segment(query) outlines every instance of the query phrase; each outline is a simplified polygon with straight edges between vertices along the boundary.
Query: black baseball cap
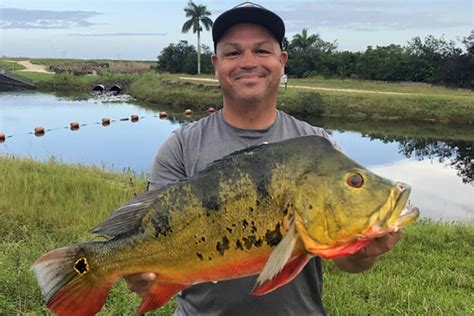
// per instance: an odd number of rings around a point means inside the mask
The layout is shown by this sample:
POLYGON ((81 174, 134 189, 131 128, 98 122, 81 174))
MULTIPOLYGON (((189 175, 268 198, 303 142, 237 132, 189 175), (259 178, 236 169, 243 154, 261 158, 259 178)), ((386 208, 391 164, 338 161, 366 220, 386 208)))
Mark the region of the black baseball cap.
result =
POLYGON ((283 40, 285 33, 285 26, 283 20, 273 12, 259 5, 249 2, 245 2, 229 10, 222 13, 214 22, 212 30, 212 36, 214 44, 214 49, 216 50, 217 43, 230 27, 236 24, 243 23, 251 23, 261 25, 270 31, 279 43, 281 49, 283 40))

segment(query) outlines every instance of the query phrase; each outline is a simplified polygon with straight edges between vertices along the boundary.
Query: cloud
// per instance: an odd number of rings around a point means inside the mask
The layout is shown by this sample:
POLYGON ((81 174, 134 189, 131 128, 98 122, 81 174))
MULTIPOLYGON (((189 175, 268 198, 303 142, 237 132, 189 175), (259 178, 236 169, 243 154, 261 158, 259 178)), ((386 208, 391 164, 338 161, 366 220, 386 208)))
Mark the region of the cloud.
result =
POLYGON ((127 37, 134 36, 132 37, 141 36, 165 36, 168 34, 166 33, 134 33, 119 32, 115 33, 89 33, 91 34, 83 33, 78 33, 68 34, 69 36, 90 37, 127 37))
POLYGON ((76 27, 87 27, 96 24, 88 21, 91 18, 101 14, 102 13, 91 11, 63 11, 41 10, 32 10, 16 8, 0 8, 0 29, 66 29, 76 27))
POLYGON ((285 20, 289 31, 299 31, 303 28, 325 28, 344 29, 357 31, 380 30, 405 30, 425 28, 430 29, 444 29, 454 27, 473 27, 469 12, 472 10, 472 4, 468 1, 453 2, 449 1, 437 1, 433 2, 421 1, 416 3, 412 1, 325 1, 312 1, 310 2, 293 2, 292 5, 278 11, 285 20))

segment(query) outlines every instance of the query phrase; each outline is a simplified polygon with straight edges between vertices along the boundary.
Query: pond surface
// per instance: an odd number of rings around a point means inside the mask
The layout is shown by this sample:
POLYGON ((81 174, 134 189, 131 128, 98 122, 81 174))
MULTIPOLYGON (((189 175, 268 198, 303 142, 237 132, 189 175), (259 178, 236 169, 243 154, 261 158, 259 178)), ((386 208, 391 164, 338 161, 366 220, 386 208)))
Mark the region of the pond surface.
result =
MULTIPOLYGON (((0 132, 6 133, 6 140, 0 144, 0 155, 12 155, 44 160, 53 158, 63 162, 98 166, 117 171, 130 170, 138 174, 150 172, 153 159, 159 147, 172 131, 190 120, 180 113, 168 115, 167 119, 159 119, 159 109, 152 110, 130 103, 105 103, 96 99, 74 100, 49 94, 26 92, 0 93, 0 132), (46 133, 39 137, 32 132, 36 126, 44 126, 46 133), (69 123, 77 120, 80 124, 79 130, 71 131, 69 123), (111 118, 111 125, 103 126, 100 120, 105 117, 111 118), (136 123, 129 120, 133 113, 140 117, 136 123)), ((360 122, 353 125, 340 121, 323 121, 307 118, 310 123, 324 127, 349 156, 376 173, 391 179, 408 183, 412 186, 412 204, 420 208, 423 217, 453 221, 474 220, 473 141, 474 136, 464 128, 451 128, 413 124, 404 127, 382 123, 381 127, 371 127, 360 122), (439 130, 448 131, 446 135, 439 130)))

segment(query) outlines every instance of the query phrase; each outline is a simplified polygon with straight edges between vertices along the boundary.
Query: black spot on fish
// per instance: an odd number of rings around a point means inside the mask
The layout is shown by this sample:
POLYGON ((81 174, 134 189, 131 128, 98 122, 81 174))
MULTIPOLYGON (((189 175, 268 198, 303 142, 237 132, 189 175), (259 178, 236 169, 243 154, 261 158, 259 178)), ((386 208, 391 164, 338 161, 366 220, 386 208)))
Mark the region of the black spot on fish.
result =
POLYGON ((219 210, 219 199, 217 196, 213 195, 209 196, 206 196, 202 197, 202 205, 206 210, 206 215, 209 215, 211 210, 212 211, 214 212, 219 210))
POLYGON ((205 242, 206 240, 206 238, 205 237, 201 237, 202 242, 205 242))
POLYGON ((236 249, 244 250, 243 246, 240 240, 237 240, 236 243, 236 249))
POLYGON ((202 261, 203 261, 203 257, 201 253, 196 253, 197 257, 202 261))
POLYGON ((260 201, 258 200, 256 200, 255 205, 258 206, 260 205, 260 201))
POLYGON ((249 213, 253 213, 254 211, 255 210, 251 207, 249 207, 249 213))
POLYGON ((225 235, 222 239, 222 244, 219 240, 216 245, 216 249, 222 257, 224 254, 226 249, 227 251, 230 247, 229 246, 229 241, 227 237, 225 235))
POLYGON ((251 236, 243 237, 242 240, 244 241, 244 245, 247 250, 249 250, 252 246, 259 247, 262 245, 262 240, 255 237, 255 235, 249 235, 251 236))
POLYGON ((248 227, 248 223, 246 219, 245 218, 242 222, 242 226, 244 230, 248 227))
POLYGON ((307 207, 310 209, 313 209, 313 206, 311 204, 307 207))
POLYGON ((226 227, 226 230, 231 234, 232 233, 232 229, 228 227, 226 227))
POLYGON ((269 162, 266 157, 264 157, 260 156, 256 156, 252 157, 252 162, 251 167, 247 171, 250 178, 255 185, 258 194, 260 199, 265 199, 269 197, 271 198, 270 192, 268 191, 270 186, 273 163, 269 162))
POLYGON ((216 175, 208 172, 208 173, 196 179, 190 187, 191 190, 198 200, 200 200, 205 213, 208 217, 212 213, 220 210, 219 191, 220 186, 219 183, 222 177, 216 175))
POLYGON ((151 223, 153 226, 155 230, 155 237, 157 237, 160 235, 167 236, 167 234, 172 233, 172 229, 169 222, 169 216, 166 214, 162 214, 158 213, 157 216, 156 216, 151 219, 151 223))
POLYGON ((210 261, 214 260, 212 258, 212 257, 209 256, 208 259, 210 261))
POLYGON ((86 258, 84 257, 82 257, 77 260, 74 265, 74 269, 77 273, 81 275, 87 273, 89 270, 89 265, 86 258))
POLYGON ((251 221, 251 233, 254 234, 257 232, 257 228, 254 221, 251 221))
POLYGON ((280 229, 280 223, 277 223, 277 224, 274 230, 270 231, 269 229, 265 234, 265 236, 264 238, 266 242, 269 246, 275 246, 281 241, 282 237, 282 235, 280 229))

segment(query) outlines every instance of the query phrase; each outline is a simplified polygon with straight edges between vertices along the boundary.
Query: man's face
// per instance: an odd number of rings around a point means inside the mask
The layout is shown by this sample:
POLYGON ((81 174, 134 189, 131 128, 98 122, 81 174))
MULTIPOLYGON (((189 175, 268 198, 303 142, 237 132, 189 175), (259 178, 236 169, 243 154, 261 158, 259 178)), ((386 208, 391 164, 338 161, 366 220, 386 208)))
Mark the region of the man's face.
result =
POLYGON ((284 72, 284 67, 287 60, 287 52, 282 52, 277 41, 266 28, 255 24, 237 24, 229 29, 219 41, 216 48, 216 53, 212 57, 212 61, 216 76, 220 83, 225 98, 241 102, 258 102, 266 99, 269 97, 276 97, 281 76, 284 72))

